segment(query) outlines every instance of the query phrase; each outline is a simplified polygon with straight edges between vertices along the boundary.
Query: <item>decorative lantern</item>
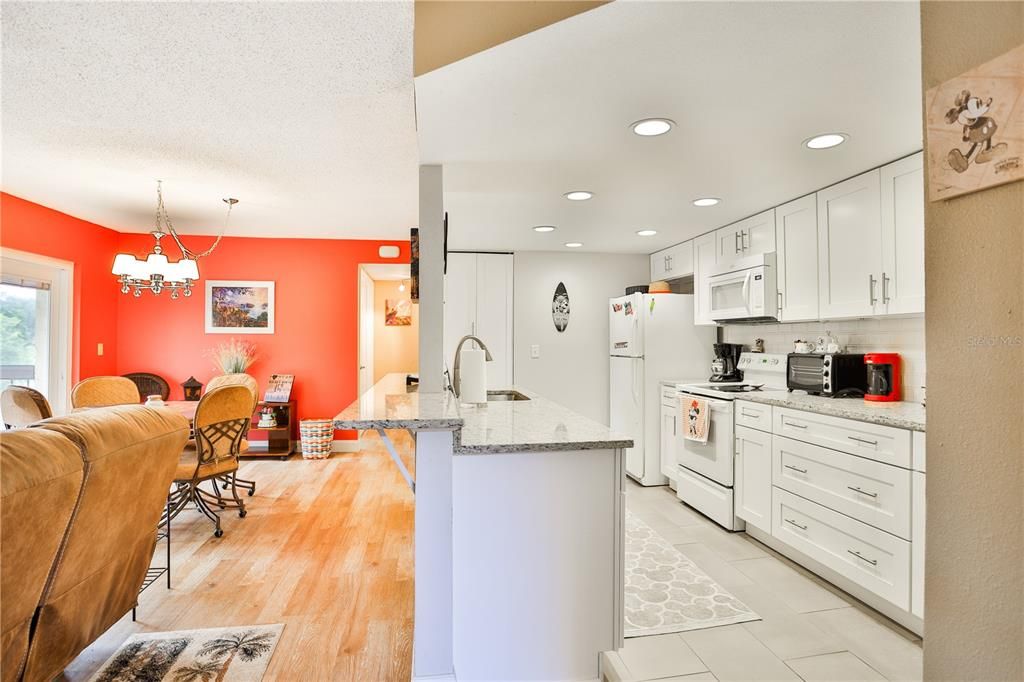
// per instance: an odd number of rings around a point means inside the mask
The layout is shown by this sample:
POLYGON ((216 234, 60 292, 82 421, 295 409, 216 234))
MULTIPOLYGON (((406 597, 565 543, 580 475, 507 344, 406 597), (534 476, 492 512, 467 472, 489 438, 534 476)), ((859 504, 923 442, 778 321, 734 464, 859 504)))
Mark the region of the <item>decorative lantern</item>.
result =
POLYGON ((184 392, 184 399, 187 401, 199 401, 201 396, 201 392, 203 384, 196 380, 194 376, 190 376, 189 379, 181 384, 184 392))

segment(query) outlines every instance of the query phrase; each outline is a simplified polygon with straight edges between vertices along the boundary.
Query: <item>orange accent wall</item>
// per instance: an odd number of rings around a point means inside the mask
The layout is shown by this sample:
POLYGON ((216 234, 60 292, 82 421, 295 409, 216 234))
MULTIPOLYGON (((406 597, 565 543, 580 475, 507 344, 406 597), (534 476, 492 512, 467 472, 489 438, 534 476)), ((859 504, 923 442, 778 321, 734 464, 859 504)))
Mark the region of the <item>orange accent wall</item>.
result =
POLYGON ((117 373, 116 361, 117 353, 116 320, 119 291, 109 272, 120 234, 101 226, 5 193, 0 193, 0 246, 74 262, 72 340, 72 384, 84 377, 117 373), (104 356, 97 356, 97 343, 104 343, 104 356))
MULTIPOLYGON (((154 242, 149 235, 120 233, 3 193, 0 245, 75 262, 74 378, 133 372, 154 372, 171 383, 171 399, 182 399, 181 383, 192 374, 205 385, 216 372, 206 353, 232 335, 204 333, 205 280, 271 280, 275 282, 275 335, 233 335, 253 342, 260 357, 250 370, 262 387, 271 373, 295 374, 292 397, 298 401, 299 418, 331 418, 357 397, 358 329, 358 267, 360 263, 410 262, 409 241, 294 239, 225 237, 215 252, 199 262, 201 278, 191 298, 171 300, 166 292, 158 296, 145 291, 139 299, 121 294, 110 269, 114 254, 122 250, 141 256, 150 251, 154 242), (377 252, 382 243, 400 247, 399 259, 381 259, 377 252), (96 358, 96 342, 105 343, 105 356, 96 358)), ((189 237, 187 243, 200 251, 212 242, 212 236, 189 237)), ((174 243, 163 245, 172 259, 180 256, 174 243)))

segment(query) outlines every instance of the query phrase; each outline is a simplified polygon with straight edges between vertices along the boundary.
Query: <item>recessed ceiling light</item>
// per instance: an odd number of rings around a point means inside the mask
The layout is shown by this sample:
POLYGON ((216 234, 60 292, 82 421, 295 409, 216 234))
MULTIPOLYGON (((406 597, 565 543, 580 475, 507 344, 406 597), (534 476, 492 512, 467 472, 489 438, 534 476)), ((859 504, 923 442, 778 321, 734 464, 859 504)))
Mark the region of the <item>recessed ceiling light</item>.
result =
POLYGON ((571 201, 583 201, 591 199, 593 196, 593 192, 582 190, 574 190, 564 194, 565 198, 571 201))
POLYGON ((583 242, 568 242, 564 245, 569 248, 578 248, 583 246, 583 242))
POLYGON ((818 150, 831 148, 840 145, 848 139, 848 136, 842 133, 827 133, 810 138, 804 141, 804 145, 808 148, 818 150))
POLYGON ((638 235, 644 237, 653 236, 657 234, 657 231, 652 229, 643 229, 645 230, 640 230, 635 233, 638 235))
POLYGON ((539 225, 532 228, 535 232, 542 233, 546 233, 554 231, 556 228, 555 226, 547 225, 539 225))
POLYGON ((662 135, 670 131, 674 125, 674 122, 668 119, 660 118, 648 118, 633 123, 631 127, 634 133, 640 136, 657 136, 662 135))
POLYGON ((720 202, 720 199, 712 197, 704 197, 696 199, 692 202, 694 206, 703 207, 708 207, 716 205, 720 202))

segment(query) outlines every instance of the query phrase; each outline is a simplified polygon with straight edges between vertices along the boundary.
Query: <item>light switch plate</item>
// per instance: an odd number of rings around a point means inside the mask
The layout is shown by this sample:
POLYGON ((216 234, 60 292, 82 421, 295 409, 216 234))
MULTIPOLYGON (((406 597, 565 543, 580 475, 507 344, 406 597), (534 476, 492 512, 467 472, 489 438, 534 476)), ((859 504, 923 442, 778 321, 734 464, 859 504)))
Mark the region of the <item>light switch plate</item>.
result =
POLYGON ((540 346, 535 344, 531 345, 530 352, 530 357, 533 359, 538 359, 540 356, 540 346))
POLYGON ((97 355, 99 356, 103 356, 104 354, 104 344, 102 343, 97 343, 97 355))

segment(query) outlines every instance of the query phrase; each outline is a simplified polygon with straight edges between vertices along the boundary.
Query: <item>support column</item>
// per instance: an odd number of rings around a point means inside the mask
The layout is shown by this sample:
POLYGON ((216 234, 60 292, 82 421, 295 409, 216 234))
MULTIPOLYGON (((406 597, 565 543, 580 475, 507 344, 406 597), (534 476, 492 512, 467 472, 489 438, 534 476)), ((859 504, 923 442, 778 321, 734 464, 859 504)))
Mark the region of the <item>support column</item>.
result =
POLYGON ((443 167, 439 165, 421 165, 419 170, 419 363, 420 391, 434 393, 444 391, 443 323, 444 251, 443 167))

